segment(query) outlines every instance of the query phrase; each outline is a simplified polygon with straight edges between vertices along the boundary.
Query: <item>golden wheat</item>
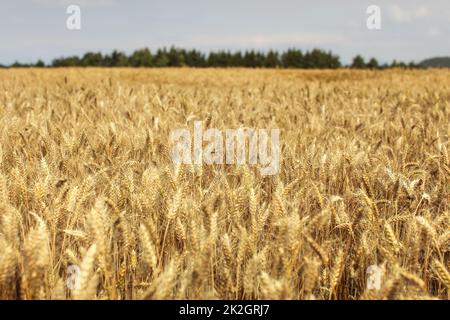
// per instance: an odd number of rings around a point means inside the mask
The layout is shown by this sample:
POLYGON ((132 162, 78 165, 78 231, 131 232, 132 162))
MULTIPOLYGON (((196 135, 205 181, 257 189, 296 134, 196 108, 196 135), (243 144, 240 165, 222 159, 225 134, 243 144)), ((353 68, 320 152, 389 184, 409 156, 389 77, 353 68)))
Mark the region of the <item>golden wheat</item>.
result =
POLYGON ((93 69, 17 70, 0 70, 0 299, 384 299, 448 299, 450 290, 449 265, 450 189, 449 150, 450 120, 450 94, 444 85, 450 78, 447 70, 317 71, 215 69, 93 69), (203 121, 204 128, 235 129, 242 127, 281 129, 280 171, 274 176, 261 176, 258 165, 173 165, 171 161, 170 132, 179 128, 193 129, 194 121, 203 121), (366 269, 374 264, 383 269, 380 288, 368 289, 366 269), (79 266, 79 288, 67 286, 67 268, 72 265, 79 266))

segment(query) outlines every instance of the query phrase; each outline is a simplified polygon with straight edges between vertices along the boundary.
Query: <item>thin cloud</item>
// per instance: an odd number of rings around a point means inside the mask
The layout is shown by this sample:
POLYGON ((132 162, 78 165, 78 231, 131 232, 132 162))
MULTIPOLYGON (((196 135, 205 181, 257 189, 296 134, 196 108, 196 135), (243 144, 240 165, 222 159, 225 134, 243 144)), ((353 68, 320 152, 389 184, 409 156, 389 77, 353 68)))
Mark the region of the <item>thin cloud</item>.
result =
POLYGON ((428 32, 429 36, 434 37, 440 36, 441 35, 441 31, 439 27, 434 26, 430 28, 429 28, 428 32))
POLYGON ((425 6, 419 6, 411 9, 407 9, 403 8, 398 5, 393 5, 389 6, 389 15, 395 22, 400 23, 409 23, 415 20, 430 17, 432 14, 431 10, 425 6))
POLYGON ((334 44, 339 44, 347 40, 343 35, 320 33, 291 33, 293 34, 251 35, 221 36, 195 36, 185 40, 183 45, 192 46, 203 46, 226 47, 254 47, 263 48, 290 45, 294 46, 295 45, 316 46, 334 44))
POLYGON ((101 7, 113 5, 116 3, 116 0, 32 0, 32 2, 36 4, 41 6, 52 7, 66 7, 70 5, 77 5, 81 7, 101 7))

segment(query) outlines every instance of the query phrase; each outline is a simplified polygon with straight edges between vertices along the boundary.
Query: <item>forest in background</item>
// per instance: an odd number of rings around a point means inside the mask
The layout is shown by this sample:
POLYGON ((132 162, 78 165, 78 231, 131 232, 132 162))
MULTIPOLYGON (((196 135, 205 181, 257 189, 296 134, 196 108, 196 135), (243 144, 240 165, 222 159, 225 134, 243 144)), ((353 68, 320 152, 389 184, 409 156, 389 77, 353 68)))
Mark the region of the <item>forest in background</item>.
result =
MULTIPOLYGON (((8 67, 129 67, 193 67, 197 68, 214 67, 274 68, 322 69, 335 69, 346 67, 357 69, 415 68, 438 67, 449 67, 450 63, 446 64, 438 63, 427 64, 428 59, 421 63, 394 61, 390 63, 380 64, 376 58, 365 59, 360 55, 355 56, 349 66, 341 63, 340 57, 330 51, 315 49, 308 51, 292 48, 282 52, 271 50, 266 52, 253 50, 243 51, 214 51, 207 54, 195 49, 188 50, 174 47, 158 49, 154 52, 147 48, 139 49, 128 55, 126 53, 115 50, 109 54, 104 54, 100 52, 88 52, 81 57, 77 56, 62 57, 55 59, 49 64, 39 59, 36 63, 24 64, 17 61, 8 67)), ((439 58, 439 62, 450 60, 450 58, 439 58)))

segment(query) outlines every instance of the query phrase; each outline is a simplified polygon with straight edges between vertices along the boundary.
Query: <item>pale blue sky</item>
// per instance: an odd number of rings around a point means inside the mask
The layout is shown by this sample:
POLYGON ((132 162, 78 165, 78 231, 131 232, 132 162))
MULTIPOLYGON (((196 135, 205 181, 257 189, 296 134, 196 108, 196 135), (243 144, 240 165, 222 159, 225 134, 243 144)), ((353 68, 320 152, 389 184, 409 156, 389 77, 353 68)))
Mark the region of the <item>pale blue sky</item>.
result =
POLYGON ((368 58, 373 56, 384 62, 395 59, 419 61, 428 57, 450 55, 450 0, 401 0, 397 1, 379 0, 328 0, 305 1, 301 0, 191 0, 127 0, 0 0, 0 63, 8 64, 14 61, 33 62, 40 58, 48 62, 57 57, 76 54, 80 55, 88 51, 101 51, 105 53, 117 49, 128 53, 138 48, 147 47, 153 49, 173 45, 186 48, 197 48, 206 52, 213 49, 274 49, 283 50, 290 47, 305 49, 317 47, 331 50, 340 55, 344 63, 348 63, 354 55, 359 53, 368 58), (78 31, 66 30, 66 9, 69 4, 78 4, 82 11, 82 29, 78 31), (382 30, 372 32, 366 28, 366 8, 372 4, 380 6, 382 11, 382 30))

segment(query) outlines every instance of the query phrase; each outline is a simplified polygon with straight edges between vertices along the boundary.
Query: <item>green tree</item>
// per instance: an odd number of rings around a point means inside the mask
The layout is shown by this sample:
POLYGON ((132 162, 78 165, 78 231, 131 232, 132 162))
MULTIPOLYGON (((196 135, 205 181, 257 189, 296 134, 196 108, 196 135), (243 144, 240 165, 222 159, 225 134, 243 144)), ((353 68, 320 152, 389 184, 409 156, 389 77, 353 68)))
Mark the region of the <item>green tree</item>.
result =
POLYGON ((194 67, 205 67, 206 65, 206 61, 205 57, 201 52, 194 49, 194 50, 187 51, 185 57, 185 62, 187 66, 194 67))
POLYGON ((81 65, 86 67, 91 66, 98 67, 103 65, 103 57, 101 53, 97 53, 89 52, 85 54, 81 60, 81 65))
POLYGON ((358 69, 364 69, 366 66, 365 62, 363 57, 359 55, 357 55, 353 60, 351 66, 351 68, 358 69))
POLYGON ((167 55, 168 61, 168 66, 173 67, 180 67, 185 65, 185 55, 184 50, 178 49, 174 47, 171 47, 167 55))
POLYGON ((75 56, 70 56, 72 57, 68 57, 56 59, 53 60, 51 65, 54 67, 75 67, 83 65, 79 57, 75 56))
POLYGON ((327 68, 334 69, 336 69, 342 67, 342 65, 340 61, 340 59, 338 55, 333 55, 331 51, 327 53, 327 61, 328 63, 327 68))
POLYGON ((303 54, 301 50, 293 49, 288 49, 288 50, 282 54, 281 60, 283 67, 288 68, 302 68, 306 67, 305 64, 305 60, 303 54))
POLYGON ((341 66, 338 56, 334 56, 331 52, 326 52, 319 49, 314 49, 310 52, 307 52, 304 57, 304 67, 308 68, 321 69, 332 69, 337 68, 341 66))
POLYGON ((149 49, 147 48, 143 48, 145 49, 140 49, 133 52, 131 56, 129 58, 129 64, 134 67, 151 67, 153 63, 153 57, 149 49))
POLYGON ((124 67, 129 65, 128 58, 125 53, 114 50, 111 55, 110 58, 110 66, 117 67, 124 67))
POLYGON ((246 51, 244 54, 243 59, 243 63, 245 67, 251 68, 255 68, 256 66, 256 54, 254 50, 250 50, 252 51, 246 51))
POLYGON ((15 61, 11 66, 11 67, 16 68, 27 68, 30 66, 27 64, 23 64, 17 61, 15 61))
POLYGON ((36 62, 35 67, 40 68, 41 68, 45 67, 45 63, 40 59, 36 62))
POLYGON ((375 58, 371 58, 367 64, 367 67, 371 69, 377 69, 379 68, 379 64, 377 60, 375 58))
POLYGON ((156 67, 165 67, 169 66, 169 60, 166 48, 162 48, 164 49, 158 49, 155 56, 154 61, 155 61, 154 64, 156 67))
POLYGON ((268 68, 275 68, 279 66, 280 64, 280 58, 278 52, 271 50, 270 50, 265 58, 264 66, 268 68))
POLYGON ((418 69, 423 68, 419 65, 421 64, 417 64, 413 61, 412 61, 408 63, 408 68, 413 69, 418 69))
POLYGON ((393 60, 392 65, 391 63, 390 68, 406 68, 407 65, 403 62, 398 62, 397 60, 393 60))
POLYGON ((243 57, 241 52, 239 51, 237 52, 236 52, 231 55, 230 62, 231 66, 238 67, 243 67, 244 65, 243 57))

